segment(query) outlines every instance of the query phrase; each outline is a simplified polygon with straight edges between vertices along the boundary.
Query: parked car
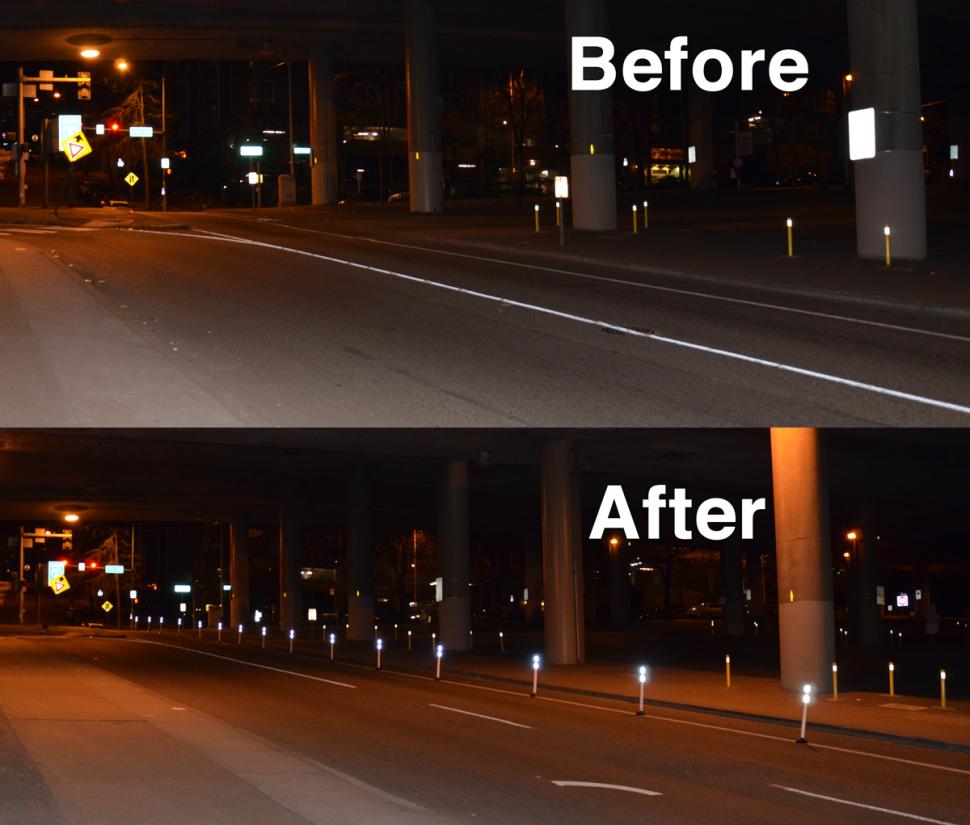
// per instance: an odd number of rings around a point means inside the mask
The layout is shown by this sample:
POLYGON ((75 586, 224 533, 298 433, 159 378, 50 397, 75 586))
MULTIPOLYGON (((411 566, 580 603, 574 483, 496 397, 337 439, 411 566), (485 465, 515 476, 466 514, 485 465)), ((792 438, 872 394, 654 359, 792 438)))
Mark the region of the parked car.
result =
POLYGON ((723 606, 715 601, 703 601, 687 609, 684 614, 686 618, 698 618, 705 619, 718 618, 723 616, 724 610, 723 606))

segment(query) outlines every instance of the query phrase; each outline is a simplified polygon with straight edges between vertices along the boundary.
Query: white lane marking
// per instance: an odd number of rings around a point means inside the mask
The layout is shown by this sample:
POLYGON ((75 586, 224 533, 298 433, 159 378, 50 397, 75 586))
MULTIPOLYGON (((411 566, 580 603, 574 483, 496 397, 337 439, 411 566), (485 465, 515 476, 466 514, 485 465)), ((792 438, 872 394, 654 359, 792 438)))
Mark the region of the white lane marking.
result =
POLYGON ((530 726, 495 717, 460 709, 433 703, 428 703, 430 707, 465 715, 479 718, 495 722, 514 727, 532 730, 533 728, 530 726))
POLYGON ((424 278, 295 248, 226 235, 219 235, 166 232, 139 229, 134 231, 149 234, 159 234, 205 240, 217 240, 294 254, 394 278, 496 303, 624 334, 629 336, 764 367, 895 399, 969 415, 970 407, 901 391, 770 360, 638 330, 610 322, 595 319, 424 278))
POLYGON ((132 643, 156 645, 231 662, 255 668, 274 672, 341 687, 355 689, 357 685, 332 680, 282 668, 255 663, 249 661, 199 650, 181 645, 167 643, 163 642, 138 639, 126 639, 132 643))
POLYGON ((660 792, 628 786, 613 784, 581 781, 551 780, 552 784, 562 787, 574 787, 612 790, 637 794, 652 797, 663 796, 660 792))
MULTIPOLYGON (((318 230, 281 223, 279 226, 297 231, 362 242, 466 259, 564 275, 577 278, 729 303, 862 325, 970 343, 970 337, 853 317, 746 299, 734 298, 696 290, 668 287, 620 278, 598 275, 553 267, 543 266, 447 250, 443 250, 361 236, 318 230)), ((682 273, 672 272, 672 276, 682 276, 682 273)), ((660 271, 660 275, 669 274, 660 271)))
POLYGON ((11 233, 35 235, 43 235, 56 234, 58 230, 49 229, 27 228, 18 228, 8 227, 6 231, 11 233))
POLYGON ((876 812, 938 825, 956 825, 954 823, 909 813, 852 801, 780 785, 772 784, 770 787, 788 792, 848 806, 865 809, 876 812))

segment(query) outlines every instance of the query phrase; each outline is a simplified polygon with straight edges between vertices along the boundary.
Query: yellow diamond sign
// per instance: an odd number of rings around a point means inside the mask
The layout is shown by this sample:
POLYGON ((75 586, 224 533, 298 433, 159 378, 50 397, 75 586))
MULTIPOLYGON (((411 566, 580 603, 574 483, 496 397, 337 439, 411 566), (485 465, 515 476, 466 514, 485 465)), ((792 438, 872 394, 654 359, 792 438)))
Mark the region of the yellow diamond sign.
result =
POLYGON ((66 578, 62 575, 54 578, 51 581, 50 586, 55 595, 60 595, 70 589, 70 585, 66 578))
POLYGON ((130 172, 124 179, 127 184, 131 187, 134 187, 139 180, 139 178, 134 172, 130 172))
POLYGON ((107 613, 113 609, 113 604, 109 601, 105 601, 101 606, 102 610, 107 613))
POLYGON ((73 163, 91 153, 92 149, 88 141, 83 132, 79 132, 64 139, 61 144, 61 148, 69 161, 73 163))

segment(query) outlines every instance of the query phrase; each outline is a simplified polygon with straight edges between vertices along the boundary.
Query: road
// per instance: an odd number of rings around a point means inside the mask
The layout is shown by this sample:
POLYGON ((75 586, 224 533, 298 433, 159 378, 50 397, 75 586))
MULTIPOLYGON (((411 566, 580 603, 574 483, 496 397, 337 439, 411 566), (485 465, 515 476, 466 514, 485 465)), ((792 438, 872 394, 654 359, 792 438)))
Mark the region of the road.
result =
POLYGON ((970 822, 966 802, 970 778, 970 755, 810 732, 811 745, 794 744, 790 730, 719 717, 651 709, 640 719, 627 706, 573 696, 529 695, 499 686, 448 680, 446 661, 442 681, 342 663, 157 634, 132 638, 0 637, 0 731, 7 739, 0 765, 6 775, 30 776, 0 796, 0 822, 19 822, 209 821, 214 822, 455 822, 555 824, 656 822, 803 823, 970 822))
POLYGON ((507 254, 483 256, 332 231, 307 218, 273 222, 236 215, 191 214, 191 228, 160 232, 107 229, 86 232, 3 227, 0 237, 0 318, 8 350, 19 356, 0 367, 0 379, 19 388, 0 405, 0 424, 40 426, 224 425, 317 426, 753 426, 808 423, 815 425, 965 425, 970 417, 970 324, 960 319, 843 304, 831 298, 786 297, 723 284, 699 285, 664 276, 612 271, 589 263, 566 267, 507 254))

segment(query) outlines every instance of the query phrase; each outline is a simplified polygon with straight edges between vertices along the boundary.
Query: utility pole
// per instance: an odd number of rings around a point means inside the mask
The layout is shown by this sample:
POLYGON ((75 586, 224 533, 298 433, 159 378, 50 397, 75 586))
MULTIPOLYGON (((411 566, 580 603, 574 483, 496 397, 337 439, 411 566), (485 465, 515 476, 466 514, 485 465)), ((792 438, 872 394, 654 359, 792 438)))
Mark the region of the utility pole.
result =
MULTIPOLYGON (((26 183, 25 179, 26 169, 26 159, 24 150, 25 142, 25 121, 24 88, 25 77, 23 67, 18 67, 18 133, 17 162, 18 184, 18 207, 22 208, 26 207, 26 183)), ((20 622, 23 623, 23 610, 21 601, 20 622)), ((21 580, 22 576, 22 539, 21 541, 21 580)))

